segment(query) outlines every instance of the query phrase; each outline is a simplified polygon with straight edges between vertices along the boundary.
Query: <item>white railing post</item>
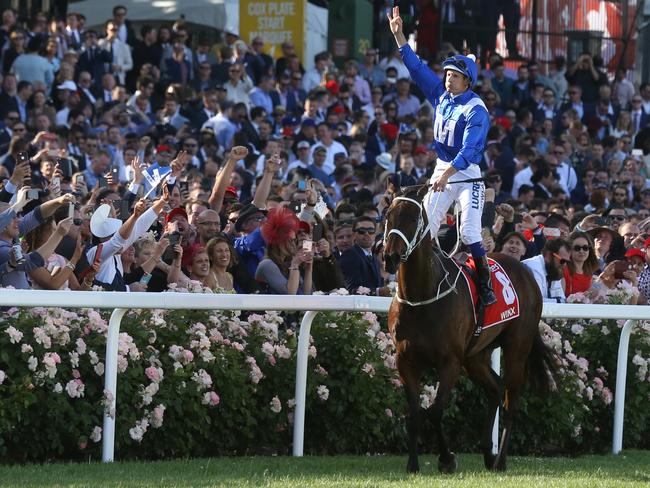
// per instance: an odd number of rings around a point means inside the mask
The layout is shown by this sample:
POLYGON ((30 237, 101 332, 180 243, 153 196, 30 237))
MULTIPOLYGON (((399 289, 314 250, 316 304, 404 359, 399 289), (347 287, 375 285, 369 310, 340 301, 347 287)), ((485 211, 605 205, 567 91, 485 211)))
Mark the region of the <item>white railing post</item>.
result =
POLYGON ((118 342, 121 320, 128 309, 116 308, 111 315, 108 328, 106 348, 105 365, 105 383, 104 388, 112 394, 112 400, 111 404, 104 413, 102 437, 103 441, 102 462, 114 462, 114 456, 115 430, 116 405, 117 375, 118 342), (112 417, 109 412, 115 412, 112 417))
POLYGON ((626 381, 629 342, 632 329, 636 324, 636 320, 627 320, 622 328, 619 343, 617 362, 617 367, 615 393, 614 416, 613 436, 612 447, 612 453, 616 454, 620 453, 622 449, 625 399, 626 381))
MULTIPOLYGON (((499 415, 501 409, 497 408, 494 421, 492 432, 492 454, 498 454, 499 448, 499 415)), ((500 375, 501 348, 496 348, 491 355, 491 367, 497 375, 500 375)))
POLYGON ((304 431, 305 417, 308 356, 310 331, 313 320, 317 313, 313 311, 307 311, 302 319, 299 334, 297 350, 296 376, 295 395, 294 427, 293 438, 293 456, 299 457, 303 456, 304 444, 304 431))

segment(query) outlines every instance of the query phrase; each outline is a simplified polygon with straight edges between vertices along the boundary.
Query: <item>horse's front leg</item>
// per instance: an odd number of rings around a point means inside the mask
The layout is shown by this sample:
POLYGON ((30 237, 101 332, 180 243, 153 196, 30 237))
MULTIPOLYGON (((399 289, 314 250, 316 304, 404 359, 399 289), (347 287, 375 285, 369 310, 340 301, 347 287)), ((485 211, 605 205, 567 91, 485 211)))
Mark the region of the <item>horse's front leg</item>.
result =
POLYGON ((456 455, 449 448, 448 441, 443 429, 442 420, 443 414, 451 396, 451 392, 459 376, 461 367, 459 361, 455 358, 449 358, 449 360, 444 362, 438 369, 439 373, 439 385, 432 413, 432 419, 437 437, 439 449, 438 468, 441 473, 454 473, 457 468, 457 464, 456 455))
POLYGON ((419 416, 420 404, 419 400, 420 386, 422 371, 410 363, 403 357, 398 354, 397 359, 397 367, 405 390, 408 407, 407 425, 408 439, 408 454, 407 472, 414 473, 419 472, 418 451, 418 443, 420 423, 419 416))

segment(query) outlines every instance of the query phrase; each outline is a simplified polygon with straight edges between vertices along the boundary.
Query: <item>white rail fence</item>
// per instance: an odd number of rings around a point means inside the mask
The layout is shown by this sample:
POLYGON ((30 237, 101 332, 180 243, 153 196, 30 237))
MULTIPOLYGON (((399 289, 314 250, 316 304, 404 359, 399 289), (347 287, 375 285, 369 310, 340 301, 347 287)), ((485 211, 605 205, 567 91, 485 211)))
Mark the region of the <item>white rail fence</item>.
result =
MULTIPOLYGON (((0 294, 0 306, 31 307, 89 308, 112 309, 107 338, 105 366, 105 389, 112 393, 113 401, 112 409, 116 411, 117 393, 117 350, 121 319, 129 309, 139 309, 255 310, 306 311, 300 327, 297 355, 295 397, 296 402, 294 419, 293 456, 302 456, 304 447, 305 410, 309 338, 311 325, 318 311, 369 311, 381 313, 387 312, 391 302, 390 298, 360 296, 299 296, 172 293, 138 293, 18 290, 3 290, 0 294)), ((544 304, 543 318, 584 319, 625 319, 619 343, 615 392, 615 404, 612 452, 617 455, 622 450, 624 407, 629 340, 632 329, 638 320, 650 320, 650 307, 621 305, 544 304)), ((111 463, 114 459, 115 419, 105 414, 103 425, 103 442, 102 461, 111 463)), ((493 431, 493 449, 496 448, 498 436, 498 416, 493 431)), ((500 359, 496 350, 492 357, 493 367, 498 371, 500 359)))

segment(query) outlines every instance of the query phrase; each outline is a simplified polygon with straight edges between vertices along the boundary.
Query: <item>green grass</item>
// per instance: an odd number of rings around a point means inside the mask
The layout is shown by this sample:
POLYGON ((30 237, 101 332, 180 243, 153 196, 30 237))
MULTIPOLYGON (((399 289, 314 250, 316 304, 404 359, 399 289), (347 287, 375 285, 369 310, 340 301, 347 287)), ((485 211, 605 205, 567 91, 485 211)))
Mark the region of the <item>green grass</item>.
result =
POLYGON ((98 464, 56 464, 0 467, 0 486, 41 487, 65 486, 70 487, 104 486, 119 487, 271 487, 276 488, 331 487, 407 487, 411 488, 438 487, 516 488, 551 487, 650 487, 650 451, 630 451, 618 456, 587 456, 576 458, 546 458, 510 457, 507 473, 487 473, 482 466, 482 457, 471 454, 459 456, 459 471, 453 475, 440 475, 436 469, 437 463, 431 455, 420 455, 421 475, 409 475, 405 473, 406 458, 401 456, 333 457, 307 457, 298 459, 286 457, 222 458, 157 462, 120 462, 108 465, 98 464))

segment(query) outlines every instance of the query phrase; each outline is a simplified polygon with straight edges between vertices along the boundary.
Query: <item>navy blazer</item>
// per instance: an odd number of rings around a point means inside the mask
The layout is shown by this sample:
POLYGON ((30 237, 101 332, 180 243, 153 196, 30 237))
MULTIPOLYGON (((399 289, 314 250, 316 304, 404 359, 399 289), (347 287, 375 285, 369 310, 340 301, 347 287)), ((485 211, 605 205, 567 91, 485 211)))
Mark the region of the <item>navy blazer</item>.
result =
POLYGON ((346 283, 346 287, 351 293, 355 293, 357 289, 361 286, 368 288, 373 292, 378 288, 383 286, 383 280, 381 276, 379 264, 374 257, 368 258, 361 247, 356 245, 342 253, 339 261, 346 283))

